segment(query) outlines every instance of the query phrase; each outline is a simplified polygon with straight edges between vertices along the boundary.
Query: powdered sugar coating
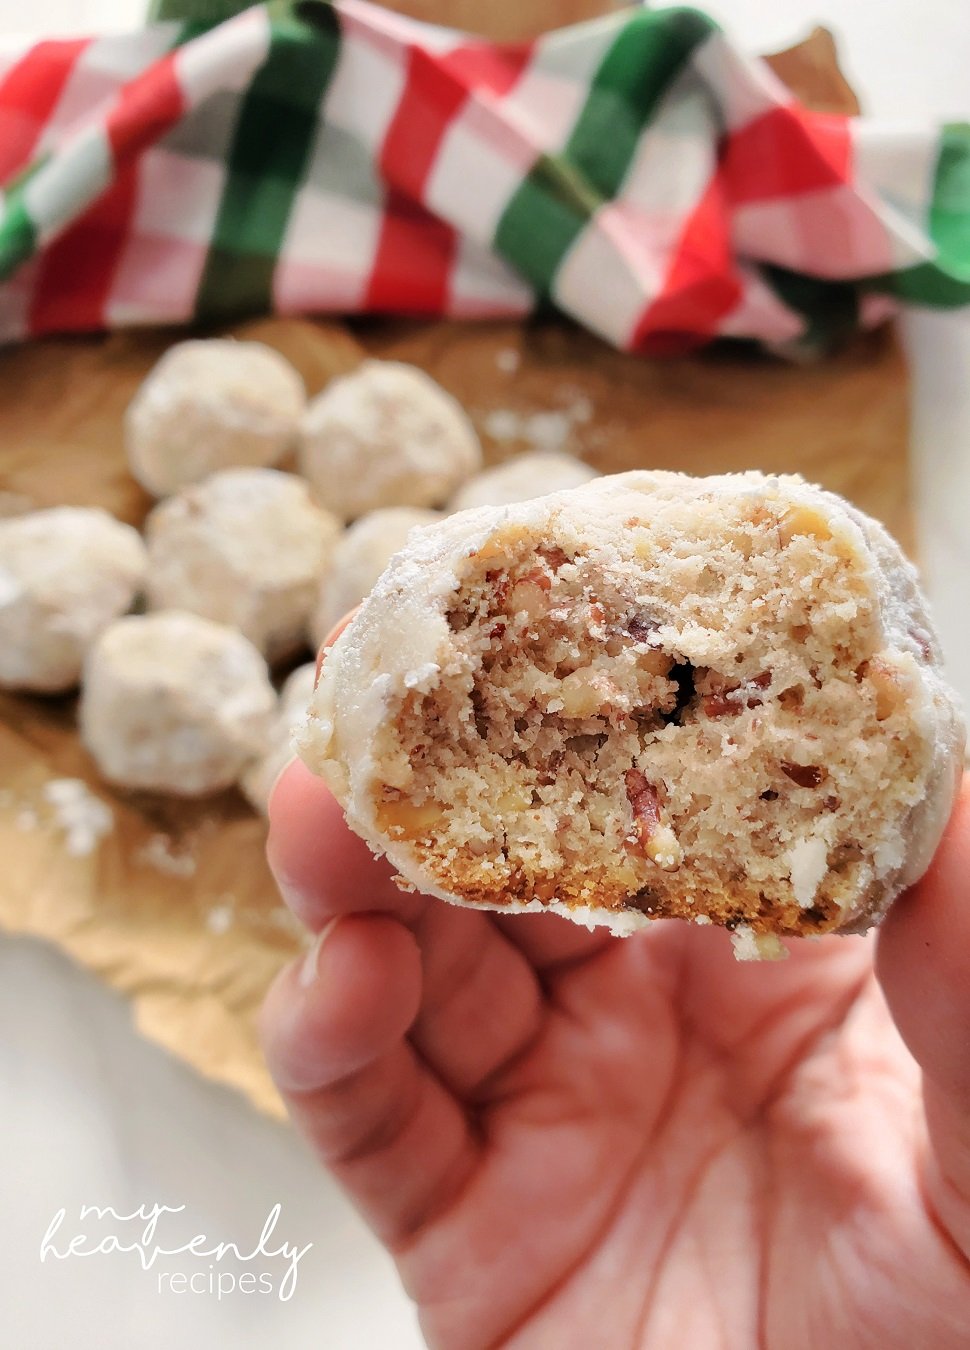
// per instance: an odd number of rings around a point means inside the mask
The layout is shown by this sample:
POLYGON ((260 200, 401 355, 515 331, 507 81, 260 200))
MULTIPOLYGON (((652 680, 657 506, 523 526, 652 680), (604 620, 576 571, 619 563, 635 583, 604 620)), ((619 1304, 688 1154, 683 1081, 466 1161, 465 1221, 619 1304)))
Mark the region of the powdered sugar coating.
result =
POLYGON ((146 378, 128 408, 125 420, 125 438, 130 470, 138 482, 154 496, 165 496, 220 469, 236 466, 268 466, 276 463, 293 447, 306 401, 302 378, 283 356, 263 343, 205 338, 177 343, 164 354, 146 378))
POLYGON ((475 430, 459 403, 419 368, 404 363, 368 360, 355 371, 331 382, 308 407, 302 426, 299 455, 301 472, 310 481, 320 502, 346 522, 371 511, 386 506, 434 507, 445 501, 458 486, 481 466, 481 448, 475 430))
POLYGON ((148 597, 152 609, 183 609, 239 629, 272 662, 288 657, 303 645, 307 621, 340 532, 338 520, 313 502, 304 480, 270 468, 225 469, 161 502, 149 516, 145 530, 149 556, 148 597))
POLYGON ((441 517, 431 510, 413 507, 388 507, 367 513, 348 528, 336 544, 329 567, 324 577, 310 621, 310 633, 313 646, 319 648, 333 627, 364 599, 378 579, 392 556, 405 545, 410 531, 417 526, 433 523, 441 517))
POLYGON ((266 752, 277 699, 264 661, 253 645, 238 632, 192 614, 166 611, 121 619, 105 631, 87 656, 79 712, 80 737, 106 779, 120 786, 188 797, 205 795, 233 784, 247 764, 266 752))
POLYGON ((100 631, 129 609, 143 582, 147 563, 144 546, 136 531, 98 508, 60 507, 0 520, 0 683, 2 687, 54 693, 72 688, 78 681, 84 655, 100 631))

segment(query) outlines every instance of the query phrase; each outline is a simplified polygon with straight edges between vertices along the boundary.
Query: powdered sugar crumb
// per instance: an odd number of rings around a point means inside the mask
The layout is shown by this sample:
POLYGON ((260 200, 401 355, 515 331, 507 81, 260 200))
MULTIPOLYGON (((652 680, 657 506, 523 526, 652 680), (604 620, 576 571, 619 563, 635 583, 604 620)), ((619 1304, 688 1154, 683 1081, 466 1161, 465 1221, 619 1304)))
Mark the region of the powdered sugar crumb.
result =
POLYGON ((221 935, 227 932, 233 923, 234 915, 231 906, 224 904, 212 908, 207 912, 205 922, 209 931, 216 935, 221 935))
POLYGON ((114 829, 114 814, 110 806, 94 794, 83 780, 74 778, 48 780, 41 790, 44 800, 52 809, 55 825, 63 833, 67 852, 74 857, 89 856, 106 836, 114 829))
POLYGON ((495 356, 496 367, 504 374, 513 374, 517 372, 521 363, 520 353, 513 347, 499 349, 495 356))
POLYGON ((741 924, 730 935, 734 956, 737 961, 756 961, 760 959, 760 955, 754 931, 747 925, 741 924))
POLYGON ((569 400, 565 407, 528 412, 505 408, 494 408, 482 415, 481 427, 492 440, 501 444, 520 443, 535 451, 568 453, 576 428, 589 422, 595 411, 592 401, 581 391, 569 388, 561 391, 569 400))
POLYGON ((151 835, 137 855, 138 861, 148 865, 163 873, 182 878, 188 878, 195 874, 197 865, 195 857, 190 852, 173 850, 172 841, 167 835, 160 833, 151 835))
POLYGON ((787 959, 789 953, 775 934, 756 934, 749 925, 741 924, 730 935, 735 959, 739 961, 770 961, 787 959))

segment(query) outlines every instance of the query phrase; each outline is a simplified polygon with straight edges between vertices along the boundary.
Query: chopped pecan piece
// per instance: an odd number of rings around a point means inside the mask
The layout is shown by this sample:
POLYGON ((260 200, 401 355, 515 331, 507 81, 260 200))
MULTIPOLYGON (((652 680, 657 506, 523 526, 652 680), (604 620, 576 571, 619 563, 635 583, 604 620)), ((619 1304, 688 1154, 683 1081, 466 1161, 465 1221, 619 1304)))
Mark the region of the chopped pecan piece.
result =
POLYGON ((786 545, 797 535, 809 535, 824 541, 832 538, 832 531, 827 521, 816 510, 803 505, 797 505, 786 511, 779 522, 779 536, 782 544, 786 545))
POLYGON ((539 553, 550 569, 554 572, 556 571, 569 561, 569 557, 564 550, 557 546, 546 548, 540 548, 539 553))
POLYGON ((645 846, 660 823, 660 811, 659 798, 656 790, 648 781, 640 770, 631 767, 625 775, 626 794, 631 806, 635 825, 640 842, 645 846))
POLYGON ((521 580, 521 584, 534 584, 540 589, 547 592, 551 589, 552 581, 548 572, 539 568, 533 568, 521 580))
POLYGON ((531 573, 526 577, 517 581, 512 589, 508 605, 509 611, 513 614, 524 614, 529 621, 534 621, 542 617, 548 609, 547 593, 551 584, 549 577, 544 573, 531 573))
POLYGON ((441 821, 444 815, 444 809, 441 803, 430 798, 421 804, 402 799, 377 802, 376 813, 378 826, 384 831, 398 837, 414 839, 428 836, 441 821))
POLYGON ((649 642, 660 625, 657 621, 642 613, 633 614, 625 623, 625 632, 636 642, 649 642))
POLYGON ((754 691, 766 689, 771 683, 771 672, 762 672, 742 684, 735 684, 705 695, 702 701, 703 713, 712 718, 717 718, 727 715, 736 715, 745 707, 752 709, 761 705, 763 701, 754 691))
POLYGON ((583 718, 605 711, 611 698, 615 697, 616 691, 611 681, 600 672, 590 668, 582 668, 563 678, 560 689, 563 716, 583 718))
POLYGON ((511 581, 506 572, 498 570, 486 572, 486 580, 493 588, 495 604, 500 607, 505 601, 511 586, 511 581))
POLYGON ((626 794, 631 806, 637 843, 644 855, 664 870, 675 870, 683 859, 682 850, 671 827, 661 821, 660 803, 656 789, 648 781, 642 771, 631 767, 625 775, 626 794))
POLYGON ((874 689, 876 717, 878 721, 886 720, 904 704, 906 693, 899 670, 892 664, 880 656, 875 656, 868 664, 867 676, 874 689))
POLYGON ((818 787, 827 776, 827 771, 824 767, 812 765, 803 765, 785 761, 781 766, 785 775, 800 787, 810 789, 818 787))

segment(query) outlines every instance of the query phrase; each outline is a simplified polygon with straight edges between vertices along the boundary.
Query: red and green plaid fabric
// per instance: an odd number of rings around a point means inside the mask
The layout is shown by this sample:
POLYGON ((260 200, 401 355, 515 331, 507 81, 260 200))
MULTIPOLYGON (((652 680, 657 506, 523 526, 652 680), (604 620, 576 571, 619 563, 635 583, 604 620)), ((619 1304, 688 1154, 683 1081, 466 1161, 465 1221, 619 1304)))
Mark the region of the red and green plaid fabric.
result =
POLYGON ((764 64, 741 55, 711 20, 694 10, 632 8, 522 44, 501 46, 403 18, 361 0, 305 1, 251 8, 218 24, 161 22, 135 34, 0 48, 0 340, 138 324, 222 320, 259 312, 374 312, 463 317, 520 315, 551 304, 620 348, 658 352, 728 336, 785 345, 817 345, 882 319, 899 300, 951 306, 970 300, 970 126, 906 127, 804 110, 764 64))

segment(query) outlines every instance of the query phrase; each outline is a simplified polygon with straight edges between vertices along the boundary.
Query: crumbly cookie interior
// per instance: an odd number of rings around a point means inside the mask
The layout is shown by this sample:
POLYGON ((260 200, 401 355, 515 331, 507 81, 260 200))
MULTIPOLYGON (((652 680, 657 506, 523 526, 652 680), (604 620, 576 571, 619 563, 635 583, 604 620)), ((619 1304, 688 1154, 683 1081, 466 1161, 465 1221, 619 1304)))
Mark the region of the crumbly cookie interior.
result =
POLYGON ((374 799, 378 827, 391 839, 404 839, 441 886, 469 901, 498 907, 517 900, 674 916, 780 934, 821 932, 845 924, 900 861, 900 824, 922 795, 930 749, 912 709, 920 696, 919 661, 931 657, 925 636, 915 632, 910 650, 887 648, 873 600, 871 571, 852 528, 811 506, 742 493, 728 499, 652 502, 617 535, 586 544, 553 518, 540 537, 522 525, 500 524, 486 544, 467 556, 447 616, 452 639, 437 685, 425 694, 411 689, 383 725, 376 750, 382 779, 374 799))

